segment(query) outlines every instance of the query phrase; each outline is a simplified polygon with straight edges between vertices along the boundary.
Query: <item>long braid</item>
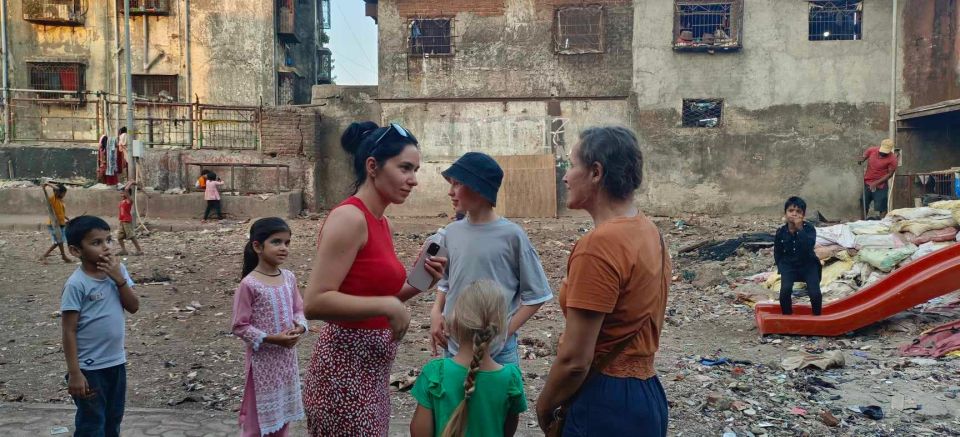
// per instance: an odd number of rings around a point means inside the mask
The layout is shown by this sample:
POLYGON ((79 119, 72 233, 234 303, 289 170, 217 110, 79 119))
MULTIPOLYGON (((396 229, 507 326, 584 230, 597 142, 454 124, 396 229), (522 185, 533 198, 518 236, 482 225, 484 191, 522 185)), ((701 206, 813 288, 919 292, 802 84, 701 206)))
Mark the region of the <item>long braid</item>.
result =
POLYGON ((475 391, 476 385, 476 376, 480 368, 482 362, 492 341, 497 333, 497 327, 492 326, 489 326, 474 334, 473 339, 474 350, 468 373, 464 381, 464 399, 455 410, 443 431, 441 437, 461 437, 465 436, 468 415, 467 412, 468 402, 475 391))

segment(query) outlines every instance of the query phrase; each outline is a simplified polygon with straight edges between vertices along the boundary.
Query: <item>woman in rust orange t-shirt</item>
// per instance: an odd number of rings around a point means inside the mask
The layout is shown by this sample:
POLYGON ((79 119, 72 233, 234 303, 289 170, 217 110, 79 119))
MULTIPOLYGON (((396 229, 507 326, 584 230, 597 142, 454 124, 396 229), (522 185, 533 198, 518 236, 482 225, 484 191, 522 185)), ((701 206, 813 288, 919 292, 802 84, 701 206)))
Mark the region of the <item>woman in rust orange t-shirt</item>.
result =
POLYGON ((664 319, 670 275, 670 261, 657 227, 633 205, 633 194, 642 182, 642 156, 634 132, 622 127, 602 127, 583 130, 579 142, 570 152, 570 166, 564 178, 568 208, 587 210, 596 227, 577 242, 568 261, 567 273, 558 298, 567 321, 557 356, 536 407, 540 427, 546 432, 555 420, 554 412, 562 405, 567 405, 563 436, 589 435, 666 435, 668 408, 665 393, 656 375, 654 360, 664 319), (589 371, 601 362, 606 365, 593 374, 589 371))

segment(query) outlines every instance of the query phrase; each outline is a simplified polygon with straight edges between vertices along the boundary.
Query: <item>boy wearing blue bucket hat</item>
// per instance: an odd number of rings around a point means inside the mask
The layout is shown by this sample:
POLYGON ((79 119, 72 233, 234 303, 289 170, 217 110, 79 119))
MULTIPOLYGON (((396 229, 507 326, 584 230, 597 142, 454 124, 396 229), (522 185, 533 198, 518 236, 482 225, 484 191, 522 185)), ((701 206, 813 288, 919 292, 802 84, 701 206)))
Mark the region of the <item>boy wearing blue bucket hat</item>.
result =
POLYGON ((442 173, 451 185, 448 193, 455 209, 466 213, 466 218, 449 224, 443 232, 443 244, 447 247, 449 261, 431 313, 431 336, 435 355, 438 345, 445 348, 447 356, 455 355, 458 349, 456 342, 446 334, 445 321, 450 315, 458 294, 478 280, 491 280, 499 284, 508 303, 509 325, 505 341, 491 351, 491 356, 500 364, 518 364, 517 331, 553 294, 538 256, 523 228, 494 212, 498 192, 503 179, 503 171, 491 156, 477 152, 467 152, 442 173))

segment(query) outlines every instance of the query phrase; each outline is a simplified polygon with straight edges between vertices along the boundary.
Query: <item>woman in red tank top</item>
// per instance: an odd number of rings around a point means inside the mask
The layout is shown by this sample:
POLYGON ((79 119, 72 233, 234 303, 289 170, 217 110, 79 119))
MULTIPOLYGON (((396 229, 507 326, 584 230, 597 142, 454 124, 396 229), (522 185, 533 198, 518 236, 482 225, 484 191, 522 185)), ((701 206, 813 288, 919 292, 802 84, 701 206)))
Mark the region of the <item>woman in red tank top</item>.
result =
MULTIPOLYGON (((304 402, 311 436, 351 435, 387 436, 390 408, 388 387, 390 370, 396 354, 398 341, 405 334, 410 318, 403 302, 420 292, 406 283, 406 270, 397 258, 388 219, 383 215, 389 205, 403 203, 417 184, 416 174, 420 165, 420 153, 416 138, 399 125, 393 124, 381 128, 372 122, 352 123, 341 138, 341 146, 354 156, 355 194, 333 209, 320 229, 315 260, 304 295, 304 309, 307 319, 327 321, 321 330, 305 379, 304 402)), ((436 283, 442 274, 447 259, 437 258, 427 261, 427 268, 436 283)))

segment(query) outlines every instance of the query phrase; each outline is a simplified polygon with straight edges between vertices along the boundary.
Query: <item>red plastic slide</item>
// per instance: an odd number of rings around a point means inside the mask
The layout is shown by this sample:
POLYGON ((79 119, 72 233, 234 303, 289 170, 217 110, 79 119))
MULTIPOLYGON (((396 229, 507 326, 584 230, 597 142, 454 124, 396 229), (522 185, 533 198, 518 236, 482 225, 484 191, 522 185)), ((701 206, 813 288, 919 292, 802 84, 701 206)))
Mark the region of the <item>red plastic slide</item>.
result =
POLYGON ((960 244, 955 244, 907 264, 891 273, 883 279, 851 295, 824 305, 820 316, 813 316, 810 305, 793 305, 793 315, 782 315, 779 303, 758 303, 755 307, 755 318, 760 334, 785 334, 819 336, 838 336, 882 320, 935 298, 960 289, 960 244))

